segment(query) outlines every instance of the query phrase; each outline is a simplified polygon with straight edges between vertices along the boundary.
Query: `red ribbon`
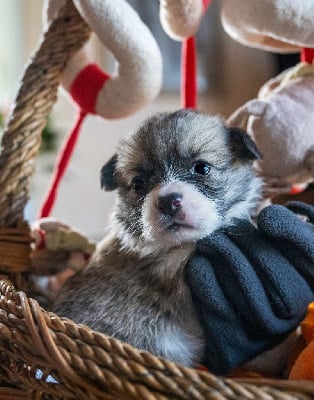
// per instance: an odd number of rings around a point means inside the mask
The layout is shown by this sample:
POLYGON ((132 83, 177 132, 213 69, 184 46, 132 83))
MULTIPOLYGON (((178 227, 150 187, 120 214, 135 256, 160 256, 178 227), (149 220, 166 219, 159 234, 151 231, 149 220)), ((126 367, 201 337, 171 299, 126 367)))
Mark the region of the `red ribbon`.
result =
MULTIPOLYGON (((195 37, 191 37, 183 40, 181 50, 181 106, 184 108, 191 108, 195 109, 197 105, 197 62, 195 41, 195 37)), ((212 0, 203 0, 203 12, 205 13, 211 1, 212 0)))
POLYGON ((312 48, 303 48, 301 51, 301 55, 300 57, 302 62, 305 62, 311 64, 313 63, 314 55, 314 49, 312 48))
POLYGON ((73 82, 70 89, 70 93, 73 99, 79 105, 79 110, 73 127, 67 135, 59 153, 54 170, 51 183, 40 210, 39 214, 39 218, 41 218, 49 216, 55 203, 59 186, 68 166, 76 144, 78 139, 82 124, 85 118, 88 113, 95 114, 96 112, 96 103, 99 92, 110 77, 110 76, 105 73, 95 64, 90 64, 83 69, 78 75, 73 82))

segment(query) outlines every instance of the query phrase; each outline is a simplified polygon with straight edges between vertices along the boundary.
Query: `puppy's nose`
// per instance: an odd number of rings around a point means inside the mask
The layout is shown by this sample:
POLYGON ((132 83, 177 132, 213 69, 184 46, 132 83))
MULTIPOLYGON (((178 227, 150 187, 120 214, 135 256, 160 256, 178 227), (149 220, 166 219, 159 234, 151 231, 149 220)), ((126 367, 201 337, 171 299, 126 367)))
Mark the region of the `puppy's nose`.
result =
POLYGON ((157 201, 157 208, 163 213, 167 215, 173 216, 182 206, 182 195, 178 193, 171 193, 171 194, 164 196, 160 196, 157 201))

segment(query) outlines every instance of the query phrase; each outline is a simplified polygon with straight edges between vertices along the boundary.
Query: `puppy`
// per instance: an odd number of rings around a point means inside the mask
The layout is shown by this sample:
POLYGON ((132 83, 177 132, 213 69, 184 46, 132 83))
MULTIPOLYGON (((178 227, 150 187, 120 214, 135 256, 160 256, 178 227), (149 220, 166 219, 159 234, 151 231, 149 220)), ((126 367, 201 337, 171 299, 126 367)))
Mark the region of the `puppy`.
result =
POLYGON ((145 350, 187 366, 195 366, 201 359, 204 347, 203 333, 192 303, 190 292, 184 280, 184 266, 193 251, 196 241, 208 235, 221 226, 232 223, 233 218, 249 218, 249 213, 257 205, 262 181, 253 174, 252 163, 260 155, 250 137, 238 129, 226 128, 218 117, 213 117, 187 110, 181 110, 173 113, 162 113, 147 119, 134 135, 122 140, 117 152, 101 170, 101 185, 106 190, 118 190, 118 198, 112 218, 110 234, 101 242, 88 267, 70 279, 65 285, 54 306, 55 312, 128 343, 139 349, 145 350))

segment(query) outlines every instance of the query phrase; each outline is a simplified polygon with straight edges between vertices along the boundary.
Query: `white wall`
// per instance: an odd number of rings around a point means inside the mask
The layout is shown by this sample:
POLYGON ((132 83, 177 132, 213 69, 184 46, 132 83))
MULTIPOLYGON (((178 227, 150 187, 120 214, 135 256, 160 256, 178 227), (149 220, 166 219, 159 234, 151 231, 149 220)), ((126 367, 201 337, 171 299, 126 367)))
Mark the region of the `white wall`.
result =
POLYGON ((22 24, 22 18, 18 12, 19 10, 20 0, 2 1, 0 3, 0 14, 1 16, 0 31, 0 98, 2 102, 8 100, 17 86, 16 78, 20 72, 20 68, 23 62, 23 50, 22 31, 20 27, 22 24))

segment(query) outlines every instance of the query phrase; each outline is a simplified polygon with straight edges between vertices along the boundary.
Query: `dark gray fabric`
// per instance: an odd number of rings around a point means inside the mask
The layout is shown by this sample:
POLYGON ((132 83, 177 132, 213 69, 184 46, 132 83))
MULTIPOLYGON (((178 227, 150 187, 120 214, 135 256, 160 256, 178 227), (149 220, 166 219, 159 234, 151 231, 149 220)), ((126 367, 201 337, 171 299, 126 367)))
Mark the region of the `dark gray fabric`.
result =
MULTIPOLYGON (((258 229, 246 220, 236 220, 233 226, 218 230, 198 243, 196 251, 187 264, 186 269, 186 280, 191 290, 194 303, 204 329, 206 340, 204 363, 215 374, 227 374, 237 367, 277 344, 296 327, 305 315, 308 303, 314 300, 314 230, 312 225, 304 222, 285 206, 269 206, 260 213, 257 223, 258 229)), ((302 210, 312 222, 314 214, 314 207, 305 205, 302 210)), ((290 209, 300 213, 300 203, 297 210, 289 205, 290 209)))

